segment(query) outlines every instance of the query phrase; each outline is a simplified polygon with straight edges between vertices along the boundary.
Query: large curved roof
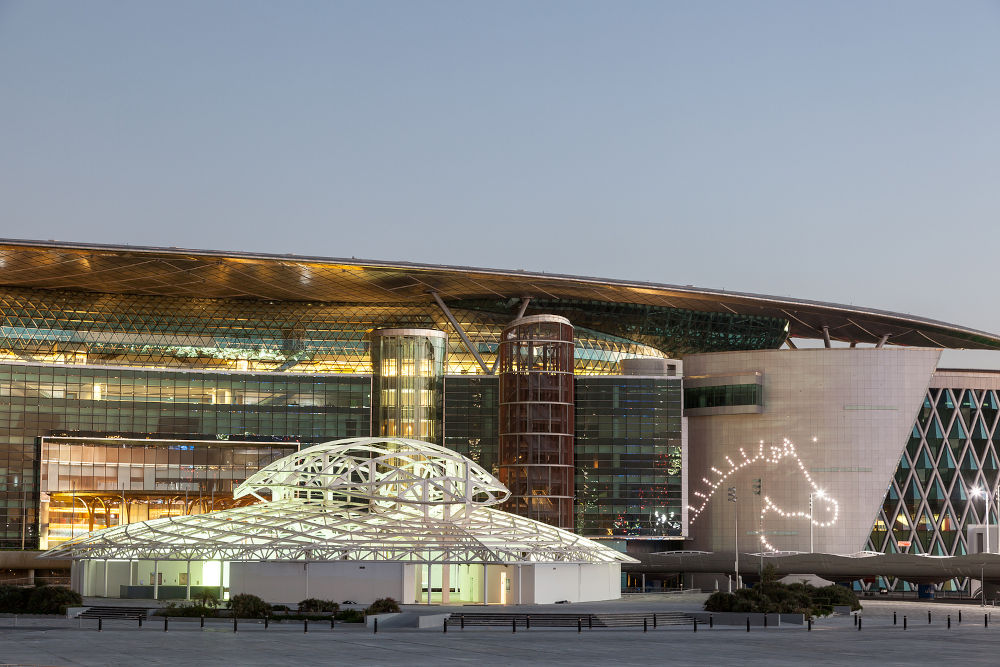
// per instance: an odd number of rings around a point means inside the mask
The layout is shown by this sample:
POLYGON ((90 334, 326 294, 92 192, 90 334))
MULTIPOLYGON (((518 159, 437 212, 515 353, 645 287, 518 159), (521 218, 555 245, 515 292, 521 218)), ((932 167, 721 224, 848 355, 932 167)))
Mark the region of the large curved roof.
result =
POLYGON ((507 270, 323 257, 91 244, 48 241, 0 240, 0 285, 44 289, 61 289, 183 297, 236 298, 315 302, 420 303, 429 301, 434 291, 446 301, 475 299, 514 300, 525 296, 547 300, 566 300, 642 305, 783 319, 789 321, 791 337, 823 338, 825 327, 832 340, 865 343, 885 342, 898 345, 1000 350, 999 335, 906 314, 815 301, 665 284, 507 270))

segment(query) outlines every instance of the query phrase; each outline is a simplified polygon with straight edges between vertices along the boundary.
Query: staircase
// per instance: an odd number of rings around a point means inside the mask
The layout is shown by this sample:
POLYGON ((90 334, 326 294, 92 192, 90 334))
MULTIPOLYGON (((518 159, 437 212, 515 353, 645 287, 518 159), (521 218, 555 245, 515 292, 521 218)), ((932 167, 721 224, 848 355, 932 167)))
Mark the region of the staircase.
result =
POLYGON ((149 609, 145 607, 111 606, 91 606, 77 616, 79 618, 100 619, 118 619, 127 620, 147 617, 149 609))
POLYGON ((643 628, 644 622, 648 628, 670 625, 690 625, 693 621, 693 616, 680 612, 630 613, 525 613, 478 612, 452 614, 447 622, 450 627, 513 627, 534 627, 568 627, 599 628, 624 627, 643 628))

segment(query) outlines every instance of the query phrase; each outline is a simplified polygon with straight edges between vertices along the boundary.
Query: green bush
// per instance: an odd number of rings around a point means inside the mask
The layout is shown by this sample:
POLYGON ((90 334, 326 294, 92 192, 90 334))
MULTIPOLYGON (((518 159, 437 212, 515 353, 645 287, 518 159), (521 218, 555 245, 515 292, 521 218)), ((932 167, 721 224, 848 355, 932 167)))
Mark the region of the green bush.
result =
POLYGON ((193 596, 193 600, 202 608, 213 608, 218 607, 219 603, 218 594, 211 589, 203 588, 193 596))
POLYGON ((232 596, 228 604, 233 616, 237 618, 264 618, 270 614, 270 607, 266 602, 256 595, 245 593, 232 596))
POLYGON ((271 610, 275 612, 287 612, 291 609, 286 605, 281 604, 271 605, 271 610))
POLYGON ((349 623, 363 623, 365 620, 365 614, 361 611, 353 609, 346 609, 348 610, 341 611, 336 614, 336 620, 349 623))
POLYGON ((853 611, 859 610, 862 608, 856 594, 850 589, 844 586, 836 585, 830 585, 815 589, 815 599, 828 606, 841 605, 849 605, 853 611))
POLYGON ((63 613, 66 607, 82 605, 83 601, 80 595, 66 587, 60 586, 42 586, 29 590, 25 613, 44 614, 56 614, 63 613))
POLYGON ((218 612, 216 609, 205 606, 197 602, 185 603, 181 603, 171 602, 165 607, 154 613, 158 616, 181 617, 218 617, 218 612))
POLYGON ((705 610, 711 612, 732 612, 736 603, 736 596, 732 593, 717 591, 710 595, 703 606, 705 610))
POLYGON ((24 613, 27 603, 28 595, 31 589, 24 588, 19 586, 4 585, 0 587, 0 613, 24 613))
POLYGON ((846 587, 834 585, 818 588, 804 583, 784 584, 777 581, 773 572, 766 571, 761 583, 752 588, 739 589, 735 593, 719 592, 713 593, 705 602, 704 610, 712 612, 767 613, 800 613, 810 616, 826 615, 832 612, 832 605, 850 605, 852 609, 857 610, 861 608, 856 595, 846 587))
POLYGON ((397 601, 388 597, 375 600, 366 610, 367 614, 397 613, 401 611, 397 601))
POLYGON ((328 612, 337 612, 339 609, 339 604, 333 601, 313 598, 301 600, 298 604, 298 611, 305 613, 328 612))

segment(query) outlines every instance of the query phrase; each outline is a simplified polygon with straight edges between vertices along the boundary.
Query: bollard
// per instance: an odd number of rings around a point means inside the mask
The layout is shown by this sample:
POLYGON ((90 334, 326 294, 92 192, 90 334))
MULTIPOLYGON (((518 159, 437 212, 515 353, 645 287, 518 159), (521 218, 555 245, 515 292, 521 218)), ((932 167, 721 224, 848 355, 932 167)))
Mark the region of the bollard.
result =
POLYGON ((464 622, 464 614, 460 616, 460 629, 464 630, 465 623, 464 622))
POLYGON ((588 616, 588 629, 591 630, 593 629, 593 616, 592 614, 588 616))
POLYGON ((698 623, 697 618, 694 618, 693 621, 693 632, 697 633, 697 625, 698 623))
POLYGON ((894 626, 897 625, 897 612, 894 611, 893 614, 893 622, 894 626))
POLYGON ((763 614, 763 627, 766 628, 768 627, 767 613, 763 614))
POLYGON ((710 614, 709 617, 709 625, 710 629, 713 628, 714 628, 714 618, 712 614, 710 614))
POLYGON ((446 634, 447 632, 448 620, 449 619, 445 618, 443 624, 443 633, 446 634))
POLYGON ((234 616, 233 621, 233 631, 235 634, 238 630, 238 620, 236 616, 234 616))
MULTIPOLYGON (((204 628, 205 621, 205 617, 202 615, 200 618, 200 627, 203 628, 204 628)), ((140 621, 140 625, 141 627, 141 623, 140 621)))
POLYGON ((962 620, 962 612, 960 609, 958 612, 958 623, 961 624, 962 620))
POLYGON ((378 620, 379 619, 375 618, 373 624, 373 634, 376 634, 378 631, 378 620))
POLYGON ((931 622, 931 613, 929 610, 927 614, 928 618, 928 624, 932 623, 931 622))
POLYGON ((853 616, 853 623, 856 627, 858 624, 858 615, 856 614, 852 614, 853 616))
POLYGON ((988 614, 984 614, 984 627, 988 628, 989 624, 989 618, 988 614))
POLYGON ((578 618, 578 633, 582 632, 582 618, 578 618))
POLYGON ((908 616, 904 615, 903 620, 903 630, 905 631, 907 628, 907 617, 908 616))
POLYGON ((99 618, 98 621, 98 631, 101 632, 102 632, 102 624, 103 618, 99 618))
POLYGON ((335 629, 335 613, 331 615, 330 620, 330 628, 331 630, 335 629))
POLYGON ((951 627, 951 618, 949 614, 947 617, 947 628, 950 629, 951 627))
POLYGON ((512 620, 512 633, 516 633, 516 617, 513 617, 512 620))
POLYGON ((657 615, 658 614, 654 613, 653 618, 653 628, 656 629, 657 629, 658 626, 657 615))
POLYGON ((526 629, 530 629, 530 615, 529 615, 527 616, 526 617, 526 629))
POLYGON ((167 632, 168 630, 168 617, 164 617, 164 629, 163 627, 164 632, 167 632))
POLYGON ((748 616, 746 620, 746 627, 748 634, 750 631, 750 617, 748 616))
POLYGON ((858 631, 861 631, 862 627, 862 619, 859 615, 857 625, 858 631))
POLYGON ((643 631, 646 632, 647 632, 648 629, 647 624, 647 620, 644 616, 643 623, 643 631))
POLYGON ((304 619, 304 628, 303 632, 306 633, 308 632, 308 619, 304 619))
POLYGON ((143 623, 143 617, 141 614, 138 618, 138 626, 141 630, 143 623))
POLYGON ((269 625, 269 615, 266 615, 264 619, 264 628, 265 630, 268 629, 269 625))
POLYGON ((807 620, 807 625, 808 631, 811 631, 812 627, 812 619, 810 616, 807 620))

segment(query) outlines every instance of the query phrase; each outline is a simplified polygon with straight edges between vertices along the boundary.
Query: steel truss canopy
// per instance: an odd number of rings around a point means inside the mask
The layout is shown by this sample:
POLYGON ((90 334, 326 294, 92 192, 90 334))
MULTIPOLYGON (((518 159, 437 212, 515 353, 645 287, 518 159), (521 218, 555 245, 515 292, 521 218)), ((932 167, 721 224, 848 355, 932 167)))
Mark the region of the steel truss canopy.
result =
POLYGON ((611 548, 554 527, 489 507, 508 498, 509 492, 496 478, 472 461, 446 448, 420 441, 389 438, 355 438, 316 445, 271 463, 236 488, 235 497, 270 493, 273 499, 253 505, 197 515, 171 517, 103 529, 67 542, 43 554, 43 558, 151 560, 296 561, 306 562, 351 560, 414 563, 478 563, 503 564, 639 562, 611 548))
POLYGON ((999 335, 932 320, 894 312, 814 301, 665 284, 506 270, 337 258, 20 240, 0 240, 0 286, 198 298, 251 299, 339 303, 433 303, 435 293, 446 301, 476 299, 509 300, 513 303, 525 297, 628 304, 787 319, 790 337, 837 340, 854 343, 884 343, 909 346, 980 349, 1000 349, 999 335))

